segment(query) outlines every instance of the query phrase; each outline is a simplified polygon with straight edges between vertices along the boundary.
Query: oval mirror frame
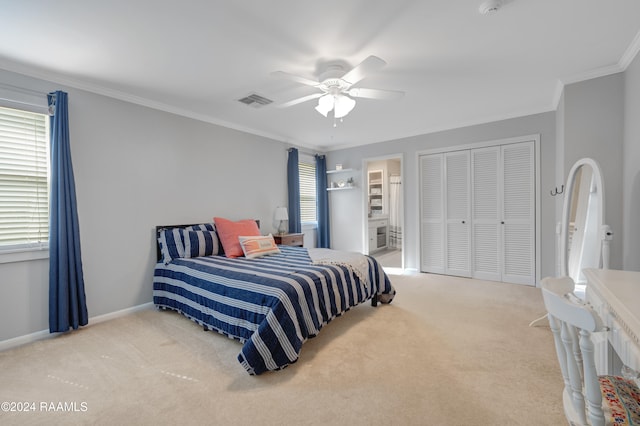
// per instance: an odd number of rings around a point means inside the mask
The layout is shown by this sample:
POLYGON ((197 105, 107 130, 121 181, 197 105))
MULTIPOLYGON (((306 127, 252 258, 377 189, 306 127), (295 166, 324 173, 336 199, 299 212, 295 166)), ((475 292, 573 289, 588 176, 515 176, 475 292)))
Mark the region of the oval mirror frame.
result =
MULTIPOLYGON (((584 268, 608 268, 608 250, 603 250, 604 231, 606 232, 604 207, 605 203, 605 193, 601 170, 598 162, 590 158, 582 158, 573 165, 568 175, 565 191, 562 219, 561 248, 560 257, 561 275, 571 277, 575 283, 585 283, 581 277, 584 268), (587 220, 591 225, 591 229, 582 228, 576 231, 582 233, 577 237, 581 239, 589 238, 589 260, 582 259, 582 253, 578 253, 581 257, 575 266, 569 257, 571 248, 569 245, 571 214, 578 200, 573 199, 577 194, 588 194, 587 204, 594 203, 586 214, 592 216, 587 220), (584 167, 589 167, 592 172, 591 179, 580 179, 580 187, 577 186, 576 181, 579 175, 583 174, 584 167), (588 189, 582 185, 589 185, 588 189)), ((575 241, 576 235, 572 235, 572 241, 575 241)))

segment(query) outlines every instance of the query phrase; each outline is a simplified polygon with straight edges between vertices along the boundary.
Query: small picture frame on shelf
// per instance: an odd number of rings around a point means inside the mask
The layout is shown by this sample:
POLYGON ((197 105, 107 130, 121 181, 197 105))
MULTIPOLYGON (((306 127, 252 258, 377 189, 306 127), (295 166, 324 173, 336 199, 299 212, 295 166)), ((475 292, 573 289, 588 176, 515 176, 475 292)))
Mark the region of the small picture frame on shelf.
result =
POLYGON ((336 164, 335 170, 340 171, 338 170, 342 170, 342 164, 336 164))

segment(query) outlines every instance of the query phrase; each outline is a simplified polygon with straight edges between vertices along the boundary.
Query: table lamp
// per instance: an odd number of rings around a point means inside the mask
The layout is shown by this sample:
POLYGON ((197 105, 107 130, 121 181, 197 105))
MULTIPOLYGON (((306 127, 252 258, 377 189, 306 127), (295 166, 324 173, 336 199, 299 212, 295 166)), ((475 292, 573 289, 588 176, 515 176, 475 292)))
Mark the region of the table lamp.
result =
POLYGON ((278 233, 279 235, 283 235, 287 233, 287 229, 285 227, 284 222, 289 220, 288 219, 288 212, 286 207, 277 207, 275 213, 275 220, 280 221, 278 229, 278 233))

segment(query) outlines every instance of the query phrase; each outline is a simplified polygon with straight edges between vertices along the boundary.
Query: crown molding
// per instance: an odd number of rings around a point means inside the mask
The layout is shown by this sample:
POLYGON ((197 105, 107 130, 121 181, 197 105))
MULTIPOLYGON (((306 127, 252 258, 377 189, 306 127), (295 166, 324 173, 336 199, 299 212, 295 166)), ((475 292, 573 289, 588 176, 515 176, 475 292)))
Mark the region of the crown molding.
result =
POLYGON ((571 84, 587 80, 614 74, 621 72, 624 72, 633 61, 640 51, 640 30, 634 38, 631 43, 627 48, 617 64, 606 67, 599 68, 589 71, 564 78, 558 80, 553 101, 553 105, 557 108, 565 86, 571 84))
POLYGON ((561 99, 563 94, 564 89, 564 85, 562 81, 561 80, 557 80, 556 85, 556 87, 554 95, 552 102, 553 108, 553 110, 557 111, 561 99))
POLYGON ((297 141, 288 140, 282 135, 261 131, 248 127, 229 122, 164 103, 124 92, 70 77, 59 73, 10 61, 0 58, 0 69, 16 73, 46 81, 104 96, 134 104, 200 121, 282 142, 287 142, 294 143, 298 145, 305 145, 297 141))
POLYGON ((554 109, 557 109, 564 90, 565 86, 576 83, 619 73, 624 71, 619 63, 614 65, 599 68, 561 78, 557 80, 556 88, 552 102, 554 109))
POLYGON ((430 135, 436 133, 483 125, 540 114, 543 114, 557 110, 550 104, 546 107, 530 109, 524 109, 501 114, 489 115, 476 119, 464 121, 455 121, 446 123, 426 129, 421 130, 419 133, 408 133, 391 140, 385 139, 372 140, 364 142, 349 144, 344 144, 332 146, 325 146, 319 147, 325 152, 329 152, 359 147, 360 146, 389 142, 396 142, 425 135, 430 135))
POLYGON ((621 58, 619 62, 619 66, 621 67, 623 71, 626 70, 631 63, 635 58, 640 51, 640 31, 639 31, 621 58))
MULTIPOLYGON (((0 57, 0 69, 21 74, 30 77, 101 95, 119 100, 200 121, 289 144, 312 149, 319 149, 325 152, 384 141, 370 141, 360 144, 330 147, 310 145, 301 141, 292 140, 282 135, 258 130, 167 104, 78 79, 73 78, 63 74, 16 62, 0 57)), ((496 121, 549 111, 557 109, 566 85, 623 72, 627 69, 640 51, 640 31, 639 31, 620 59, 617 64, 595 69, 558 79, 552 100, 548 109, 544 108, 534 111, 507 114, 490 118, 496 121)), ((481 119, 449 126, 438 126, 425 132, 430 133, 486 123, 488 118, 481 119)), ((411 137, 415 135, 408 135, 401 138, 411 137)))
POLYGON ((570 76, 565 77, 560 79, 561 83, 566 86, 567 85, 584 81, 606 76, 616 74, 624 71, 619 63, 614 65, 603 67, 591 70, 581 73, 570 76))

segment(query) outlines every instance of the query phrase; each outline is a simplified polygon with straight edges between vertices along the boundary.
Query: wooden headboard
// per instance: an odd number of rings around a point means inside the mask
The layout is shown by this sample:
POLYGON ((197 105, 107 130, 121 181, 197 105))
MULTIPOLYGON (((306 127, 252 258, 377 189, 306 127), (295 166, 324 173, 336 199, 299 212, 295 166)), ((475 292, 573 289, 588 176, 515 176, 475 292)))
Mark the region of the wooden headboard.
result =
MULTIPOLYGON (((185 228, 191 226, 200 225, 206 222, 202 222, 198 223, 191 224, 171 225, 160 225, 155 227, 156 254, 156 261, 160 261, 162 258, 160 247, 158 240, 160 231, 164 229, 179 228, 185 228)), ((255 220, 259 229, 260 227, 260 220, 255 220)))

